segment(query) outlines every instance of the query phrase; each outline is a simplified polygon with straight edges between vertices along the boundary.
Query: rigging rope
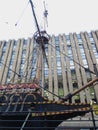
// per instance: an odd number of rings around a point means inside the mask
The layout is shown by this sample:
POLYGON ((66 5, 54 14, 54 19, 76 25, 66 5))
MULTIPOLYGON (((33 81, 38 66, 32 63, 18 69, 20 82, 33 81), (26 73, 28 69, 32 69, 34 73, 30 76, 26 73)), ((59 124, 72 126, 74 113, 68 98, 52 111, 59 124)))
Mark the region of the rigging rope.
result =
MULTIPOLYGON (((25 60, 24 66, 24 68, 27 61, 29 62, 28 59, 28 56, 25 60)), ((29 58, 31 56, 33 51, 35 51, 33 50, 37 48, 34 48, 29 55, 29 58)), ((18 81, 20 77, 22 81, 22 75, 18 74, 21 76, 17 79, 18 81)), ((25 70, 23 75, 27 72, 27 68, 28 68, 27 66, 26 70, 25 70)), ((11 82, 12 81, 14 77, 12 77, 12 80, 11 78, 9 82, 11 82)), ((23 77, 25 77, 24 75, 23 77)), ((35 45, 35 47, 36 47, 36 46, 35 45)), ((32 68, 33 70, 33 67, 32 68)))
POLYGON ((93 74, 95 75, 95 72, 94 72, 88 68, 86 68, 76 61, 72 58, 60 51, 61 50, 56 49, 56 47, 53 47, 55 46, 49 43, 49 45, 51 45, 54 49, 58 51, 65 56, 70 59, 74 61, 73 62, 77 64, 81 67, 93 74))
POLYGON ((23 10, 20 16, 15 24, 15 26, 17 26, 25 12, 25 11, 27 8, 29 4, 29 0, 28 3, 27 3, 25 8, 23 10))
POLYGON ((0 60, 0 63, 6 67, 10 70, 17 75, 19 76, 17 77, 20 77, 20 73, 19 75, 16 71, 13 70, 8 66, 2 62, 0 60))

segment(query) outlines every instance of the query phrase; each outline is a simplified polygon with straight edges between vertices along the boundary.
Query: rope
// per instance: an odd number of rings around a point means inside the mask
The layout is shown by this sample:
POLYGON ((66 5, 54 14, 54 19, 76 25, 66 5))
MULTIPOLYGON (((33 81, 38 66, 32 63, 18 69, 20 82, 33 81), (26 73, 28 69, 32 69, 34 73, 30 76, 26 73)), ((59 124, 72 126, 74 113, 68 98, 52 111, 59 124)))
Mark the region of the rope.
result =
POLYGON ((25 10, 26 10, 29 3, 29 0, 26 6, 23 10, 19 18, 15 24, 15 26, 17 26, 25 12, 25 10))

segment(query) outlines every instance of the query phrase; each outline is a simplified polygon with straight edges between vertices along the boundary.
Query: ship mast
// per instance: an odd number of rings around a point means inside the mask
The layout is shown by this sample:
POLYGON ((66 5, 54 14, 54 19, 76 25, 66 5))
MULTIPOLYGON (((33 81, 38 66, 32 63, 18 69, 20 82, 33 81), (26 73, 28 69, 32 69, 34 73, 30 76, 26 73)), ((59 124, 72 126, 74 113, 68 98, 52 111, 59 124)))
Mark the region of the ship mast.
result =
POLYGON ((44 30, 45 31, 40 31, 39 25, 35 14, 34 7, 32 0, 29 0, 29 2, 30 2, 33 14, 33 15, 35 22, 37 30, 35 34, 34 35, 34 39, 39 46, 38 50, 37 63, 37 69, 36 78, 38 81, 39 82, 40 82, 42 71, 43 62, 43 58, 47 59, 46 60, 46 62, 49 68, 48 61, 48 60, 46 56, 45 48, 45 44, 48 44, 50 38, 46 31, 44 30))

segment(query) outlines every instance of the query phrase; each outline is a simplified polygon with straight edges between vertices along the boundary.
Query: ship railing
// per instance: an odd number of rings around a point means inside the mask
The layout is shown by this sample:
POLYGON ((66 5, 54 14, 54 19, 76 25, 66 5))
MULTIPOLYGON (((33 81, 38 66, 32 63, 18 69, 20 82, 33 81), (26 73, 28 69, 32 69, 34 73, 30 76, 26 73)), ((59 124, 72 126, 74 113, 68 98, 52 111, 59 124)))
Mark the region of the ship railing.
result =
MULTIPOLYGON (((36 113, 38 113, 38 111, 35 111, 31 112, 33 111, 26 112, 28 111, 23 112, 22 113, 27 114, 26 118, 23 120, 24 119, 12 120, 7 120, 9 119, 3 120, 0 118, 0 126, 0 130, 45 130, 43 129, 47 130, 45 129, 49 130, 47 129, 54 130, 52 129, 57 130, 98 130, 98 114, 97 116, 98 110, 91 110, 88 117, 83 117, 77 116, 79 117, 73 118, 71 120, 71 118, 65 121, 63 120, 47 120, 47 118, 43 120, 41 119, 35 120, 29 119, 29 115, 35 112, 36 113), (39 122, 42 123, 44 122, 44 124, 47 124, 47 122, 51 123, 51 122, 55 124, 56 122, 60 121, 58 122, 64 122, 63 126, 62 124, 60 125, 56 128, 54 126, 50 127, 46 126, 42 127, 38 125, 38 127, 29 126, 25 126, 25 123, 29 122, 33 123, 38 122, 39 125, 39 122), (3 123, 6 124, 6 122, 9 123, 11 122, 13 124, 15 121, 17 124, 21 122, 23 124, 20 126, 16 126, 18 127, 12 126, 10 127, 9 125, 9 127, 5 125, 6 126, 2 126, 1 124, 3 123), (77 125, 73 125, 76 124, 77 121, 77 125), (84 126, 83 124, 84 122, 84 126)), ((5 112, 2 114, 7 114, 7 113, 11 114, 10 113, 14 114, 17 112, 5 112)), ((22 112, 20 112, 18 112, 20 113, 22 112)))

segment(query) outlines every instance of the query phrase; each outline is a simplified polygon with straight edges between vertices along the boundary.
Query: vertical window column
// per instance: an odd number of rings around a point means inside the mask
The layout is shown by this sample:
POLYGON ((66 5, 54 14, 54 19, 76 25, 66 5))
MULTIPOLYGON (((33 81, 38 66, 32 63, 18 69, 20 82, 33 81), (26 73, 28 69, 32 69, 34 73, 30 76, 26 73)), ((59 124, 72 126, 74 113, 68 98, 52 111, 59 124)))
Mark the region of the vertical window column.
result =
POLYGON ((98 41, 97 34, 97 30, 96 32, 92 31, 92 36, 95 42, 96 48, 98 52, 98 41))
POLYGON ((66 43, 65 42, 62 38, 63 38, 64 38, 64 34, 62 37, 61 39, 61 36, 60 37, 60 43, 59 41, 60 45, 59 43, 60 47, 60 52, 63 52, 59 55, 61 56, 61 60, 62 74, 62 80, 63 88, 62 88, 64 91, 64 95, 62 96, 66 96, 68 93, 67 83, 67 79, 65 70, 65 66, 64 63, 66 62, 65 59, 64 55, 65 51, 64 43, 65 45, 66 43), (63 54, 62 55, 62 53, 63 53, 63 54))
POLYGON ((0 69, 2 69, 3 63, 2 65, 4 58, 4 56, 6 51, 7 45, 5 41, 3 41, 1 42, 0 53, 0 69))
MULTIPOLYGON (((14 62, 15 64, 14 63, 15 67, 14 65, 16 73, 20 74, 19 73, 19 71, 21 62, 22 48, 23 44, 23 40, 24 39, 18 41, 18 42, 16 56, 15 54, 16 57, 15 58, 16 62, 14 62)), ((14 81, 16 83, 17 83, 19 78, 18 75, 15 74, 14 81)))
MULTIPOLYGON (((6 83, 7 75, 7 74, 9 70, 9 68, 8 67, 10 67, 9 64, 10 66, 10 62, 12 55, 13 43, 11 40, 10 42, 9 45, 10 43, 10 48, 8 53, 8 57, 6 63, 7 67, 8 66, 7 68, 6 66, 5 68, 3 77, 2 82, 2 83, 6 83)), ((10 80, 10 75, 9 77, 9 82, 10 80)), ((11 74, 11 73, 10 72, 10 74, 11 74)))
POLYGON ((31 70, 32 68, 31 73, 31 80, 36 76, 37 68, 38 70, 37 65, 37 60, 38 56, 37 58, 38 54, 38 47, 36 42, 34 41, 33 51, 32 56, 32 60, 31 58, 32 62, 32 66, 31 70))
MULTIPOLYGON (((88 68, 92 71, 94 72, 93 64, 88 50, 87 48, 88 48, 86 40, 83 33, 81 33, 81 37, 83 41, 84 50, 85 52, 88 64, 88 68)), ((95 77, 95 75, 91 73, 91 79, 94 79, 95 77)), ((95 92, 98 92, 97 88, 98 88, 95 84, 94 90, 95 88, 95 92)), ((98 101, 98 96, 97 99, 98 101)), ((96 95, 98 95, 97 93, 96 95)))
POLYGON ((85 53, 88 65, 88 68, 92 70, 93 71, 94 71, 93 68, 93 66, 90 55, 89 54, 87 43, 83 33, 81 33, 81 37, 83 42, 84 52, 85 53))
MULTIPOLYGON (((72 33, 71 35, 70 33, 70 37, 72 48, 73 59, 77 62, 80 62, 78 60, 78 56, 76 50, 75 43, 73 37, 72 33)), ((75 65, 76 74, 77 78, 78 87, 79 89, 82 85, 82 81, 79 69, 81 67, 76 63, 74 63, 75 65)), ((80 100, 81 102, 85 102, 83 94, 83 90, 82 92, 80 92, 79 96, 80 94, 80 100)))
MULTIPOLYGON (((17 58, 18 56, 19 46, 18 42, 19 44, 19 41, 14 41, 13 39, 13 50, 14 54, 12 54, 11 63, 10 63, 12 66, 12 70, 14 70, 16 72, 17 58)), ((10 77, 12 84, 14 82, 14 78, 15 74, 13 71, 11 74, 11 77, 10 77)), ((8 79, 8 81, 9 81, 9 80, 8 79)))
POLYGON ((85 36, 87 43, 89 51, 90 56, 93 63, 94 64, 96 64, 96 60, 94 54, 93 49, 91 44, 92 40, 93 40, 94 43, 94 41, 93 38, 91 36, 89 39, 87 32, 83 33, 85 34, 85 36))
POLYGON ((7 63, 6 64, 8 56, 10 47, 10 39, 7 43, 5 42, 3 49, 3 51, 6 50, 5 53, 3 63, 6 65, 2 65, 2 67, 0 75, 0 80, 4 85, 4 82, 2 82, 3 77, 5 68, 7 63))
MULTIPOLYGON (((85 32, 85 37, 87 41, 87 44, 89 49, 89 53, 92 60, 93 66, 93 68, 95 71, 94 66, 95 63, 97 69, 98 71, 98 65, 96 61, 95 54, 94 56, 93 48, 91 47, 93 47, 91 43, 93 42, 94 44, 94 40, 91 34, 91 37, 89 37, 87 32, 85 32)), ((98 101, 98 85, 95 85, 94 89, 95 87, 95 89, 96 97, 98 101)), ((95 78, 94 74, 92 78, 95 78)), ((96 71, 95 72, 96 74, 96 71)))
MULTIPOLYGON (((85 66, 83 64, 83 62, 84 58, 86 60, 85 58, 87 57, 83 58, 82 60, 82 54, 84 56, 85 55, 84 50, 84 48, 82 48, 82 49, 83 50, 81 54, 81 46, 83 47, 82 42, 80 44, 78 39, 75 33, 74 35, 75 43, 77 50, 77 52, 79 60, 80 65, 85 66)), ((83 85, 85 85, 87 83, 87 79, 86 74, 84 68, 80 67, 81 78, 83 78, 81 80, 83 81, 83 85)), ((89 102, 91 100, 91 96, 90 95, 89 89, 86 89, 84 90, 87 102, 89 102)), ((81 42, 82 40, 80 36, 79 39, 81 39, 81 42)))
MULTIPOLYGON (((73 88, 71 74, 70 65, 70 61, 68 53, 68 46, 70 46, 70 36, 69 35, 65 36, 66 35, 63 36, 64 44, 65 53, 66 61, 66 67, 65 72, 66 70, 67 84, 67 88, 69 92, 67 93, 69 93, 73 92, 73 88)), ((74 98, 72 98, 72 102, 74 102, 74 98)))
POLYGON ((30 45, 30 37, 28 40, 24 40, 23 45, 23 50, 26 50, 25 51, 23 55, 25 56, 23 56, 25 59, 24 69, 22 70, 24 70, 23 73, 24 79, 23 77, 22 82, 28 82, 27 76, 28 74, 28 67, 30 64, 29 59, 30 45), (26 46, 25 49, 24 48, 24 46, 26 46))
MULTIPOLYGON (((45 48, 46 58, 44 56, 42 56, 42 86, 46 87, 46 89, 49 89, 49 67, 48 69, 49 61, 48 62, 48 66, 47 63, 46 60, 47 57, 47 61, 48 59, 48 46, 50 45, 46 43, 45 46, 45 48)), ((42 95, 44 95, 48 97, 49 97, 49 93, 46 91, 42 90, 42 95)))

